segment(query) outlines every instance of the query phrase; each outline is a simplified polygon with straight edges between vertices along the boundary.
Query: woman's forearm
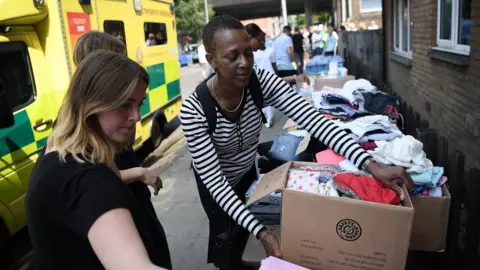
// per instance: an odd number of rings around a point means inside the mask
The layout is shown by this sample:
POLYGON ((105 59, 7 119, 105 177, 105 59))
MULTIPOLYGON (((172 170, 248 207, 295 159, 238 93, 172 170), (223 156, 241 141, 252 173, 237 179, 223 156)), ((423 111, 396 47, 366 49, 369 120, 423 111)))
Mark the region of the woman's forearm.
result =
POLYGON ((283 80, 289 83, 296 83, 296 76, 285 76, 287 77, 282 77, 283 80))
POLYGON ((143 179, 144 173, 144 168, 140 167, 136 167, 129 169, 120 171, 121 178, 123 183, 129 184, 137 181, 141 181, 143 179))

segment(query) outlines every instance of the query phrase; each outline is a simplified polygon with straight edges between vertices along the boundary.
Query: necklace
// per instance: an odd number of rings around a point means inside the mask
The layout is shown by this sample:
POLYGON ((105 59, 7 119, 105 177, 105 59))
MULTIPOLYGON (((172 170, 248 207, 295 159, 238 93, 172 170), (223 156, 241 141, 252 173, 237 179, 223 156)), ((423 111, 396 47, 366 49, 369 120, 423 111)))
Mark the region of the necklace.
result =
POLYGON ((219 104, 222 108, 224 110, 227 112, 232 113, 237 112, 243 102, 244 96, 244 86, 242 89, 242 96, 240 101, 236 108, 233 110, 229 110, 224 107, 220 105, 220 99, 217 97, 215 89, 215 84, 217 80, 217 76, 215 76, 214 81, 212 83, 212 88, 215 99, 219 102, 219 104))

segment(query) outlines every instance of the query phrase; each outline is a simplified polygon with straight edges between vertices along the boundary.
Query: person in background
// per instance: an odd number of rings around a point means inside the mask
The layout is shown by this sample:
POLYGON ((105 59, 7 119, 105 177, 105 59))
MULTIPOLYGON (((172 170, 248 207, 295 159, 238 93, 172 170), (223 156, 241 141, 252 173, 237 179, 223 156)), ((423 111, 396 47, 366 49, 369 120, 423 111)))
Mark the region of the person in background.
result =
POLYGON ((296 70, 292 64, 292 62, 295 62, 295 57, 292 38, 291 35, 291 29, 288 25, 283 28, 283 32, 273 43, 273 48, 275 56, 275 61, 277 66, 278 72, 278 76, 282 77, 291 76, 297 74, 296 70))
POLYGON ((360 30, 362 31, 367 30, 367 24, 364 22, 360 22, 359 27, 360 30))
POLYGON ((294 50, 295 57, 297 65, 297 73, 299 74, 303 73, 304 59, 304 37, 302 32, 300 28, 296 27, 295 29, 295 33, 292 37, 294 50))
POLYGON ((157 44, 156 42, 156 38, 154 34, 153 33, 150 33, 149 32, 148 37, 146 41, 146 46, 153 46, 157 44))
POLYGON ((163 45, 167 43, 167 40, 165 36, 162 32, 157 32, 156 37, 156 44, 161 45, 163 45))
POLYGON ((195 91, 182 104, 180 116, 185 138, 193 160, 192 164, 201 202, 210 222, 208 261, 221 269, 237 270, 242 268, 241 257, 249 232, 262 242, 266 257, 273 256, 278 257, 282 256, 278 240, 249 210, 245 204, 245 192, 258 177, 255 162, 262 124, 261 113, 253 102, 249 86, 251 76, 256 76, 260 83, 260 87, 266 106, 273 106, 304 128, 315 138, 353 162, 357 167, 368 171, 383 185, 401 193, 399 185, 404 184, 410 189, 415 186, 404 168, 380 165, 343 130, 317 111, 286 82, 271 72, 254 67, 254 57, 250 39, 242 23, 233 17, 224 15, 213 18, 204 28, 203 35, 208 60, 217 74, 202 84, 214 100, 217 119, 213 132, 210 133, 205 111, 195 91))
POLYGON ((316 25, 312 38, 312 42, 313 56, 321 55, 325 47, 326 41, 328 36, 324 30, 324 26, 321 24, 317 26, 316 25))
POLYGON ((348 31, 356 31, 358 30, 355 23, 351 22, 349 23, 348 24, 348 31))
MULTIPOLYGON (((149 213, 151 220, 157 227, 159 233, 164 234, 163 228, 159 222, 153 206, 151 202, 151 193, 147 185, 154 187, 154 193, 156 196, 162 186, 162 182, 155 171, 148 168, 142 168, 137 160, 132 144, 135 139, 135 131, 132 136, 131 144, 116 155, 115 160, 116 164, 120 171, 123 182, 127 184, 136 199, 145 209, 149 213)), ((77 66, 91 53, 98 50, 106 50, 115 52, 126 55, 126 47, 122 42, 103 32, 93 30, 82 35, 78 40, 73 53, 73 62, 77 66)))
MULTIPOLYGON (((246 24, 245 28, 250 38, 251 44, 253 50, 254 56, 254 65, 257 67, 265 70, 275 74, 276 72, 276 68, 274 52, 272 48, 267 48, 265 45, 265 38, 266 34, 262 31, 258 25, 254 23, 251 23, 247 25, 246 24)), ((269 129, 273 124, 273 120, 275 112, 275 108, 271 106, 267 106, 263 109, 267 122, 265 125, 269 129)), ((308 77, 301 75, 294 75, 292 76, 282 77, 282 79, 289 83, 296 83, 298 79, 298 81, 304 82, 308 82, 308 77)))
POLYGON ((333 56, 337 54, 338 39, 338 35, 335 30, 333 25, 329 25, 327 30, 328 34, 326 46, 325 47, 323 53, 326 56, 333 56))
POLYGON ((34 269, 66 270, 72 269, 163 269, 171 267, 169 254, 163 253, 163 249, 159 248, 158 239, 152 235, 146 212, 131 194, 124 182, 115 162, 115 155, 130 144, 136 123, 140 118, 139 109, 144 99, 149 82, 148 74, 143 68, 125 55, 110 51, 96 50, 88 55, 79 65, 73 76, 59 113, 56 126, 47 141, 45 154, 40 156, 35 165, 31 174, 25 202, 27 224, 34 252, 34 257, 29 268, 34 269))
POLYGON ((314 28, 315 30, 314 26, 310 26, 308 32, 308 38, 309 48, 312 58, 313 56, 313 44, 312 39, 314 32, 314 28))
POLYGON ((204 79, 208 78, 211 74, 213 71, 208 63, 207 59, 206 58, 206 52, 205 47, 203 43, 203 40, 199 40, 198 43, 200 44, 197 48, 198 56, 198 60, 200 65, 202 69, 202 74, 204 79))
POLYGON ((379 26, 377 24, 375 20, 371 20, 369 27, 368 25, 368 30, 378 30, 379 28, 379 26))

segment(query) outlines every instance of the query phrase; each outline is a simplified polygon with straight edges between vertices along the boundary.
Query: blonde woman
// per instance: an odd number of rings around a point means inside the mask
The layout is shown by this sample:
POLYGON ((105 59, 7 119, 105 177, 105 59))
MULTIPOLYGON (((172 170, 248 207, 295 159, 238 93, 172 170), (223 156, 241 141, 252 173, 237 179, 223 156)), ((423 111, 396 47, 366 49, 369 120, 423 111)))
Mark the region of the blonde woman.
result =
MULTIPOLYGON (((116 155, 115 162, 120 172, 123 182, 127 184, 136 199, 145 209, 148 212, 152 222, 156 224, 160 233, 164 233, 163 228, 159 223, 153 206, 151 202, 151 193, 146 185, 151 185, 155 190, 154 194, 157 195, 162 185, 161 180, 156 172, 147 168, 141 167, 136 158, 135 153, 130 145, 125 149, 116 155)), ((118 39, 107 33, 92 30, 84 34, 78 39, 73 55, 74 64, 78 66, 85 57, 94 51, 102 49, 119 53, 126 55, 126 49, 125 44, 118 39)), ((132 132, 132 143, 134 139, 135 132, 132 132)))
POLYGON ((170 261, 166 239, 151 234, 151 225, 147 220, 145 211, 132 196, 127 186, 122 182, 120 173, 115 163, 115 154, 130 143, 136 123, 140 118, 139 111, 150 79, 144 69, 124 55, 113 52, 99 50, 89 54, 80 64, 72 79, 59 114, 56 127, 48 139, 45 155, 40 156, 32 172, 26 198, 27 223, 32 242, 34 253, 31 269, 120 269, 160 269, 171 268, 170 261))

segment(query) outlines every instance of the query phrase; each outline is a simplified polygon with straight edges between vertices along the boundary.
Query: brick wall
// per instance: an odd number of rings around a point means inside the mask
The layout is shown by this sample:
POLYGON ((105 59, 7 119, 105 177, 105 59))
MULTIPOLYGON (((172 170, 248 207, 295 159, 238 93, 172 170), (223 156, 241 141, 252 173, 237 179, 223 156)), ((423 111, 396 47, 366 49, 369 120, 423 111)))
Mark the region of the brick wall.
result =
MULTIPOLYGON (((368 26, 373 19, 379 27, 382 27, 382 11, 372 12, 360 12, 360 0, 351 0, 352 5, 351 20, 355 24, 358 29, 360 29, 360 23, 364 23, 368 26)), ((338 17, 337 27, 340 27, 342 20, 342 0, 336 0, 337 6, 337 19, 338 17)))
POLYGON ((386 35, 387 45, 386 55, 387 61, 387 83, 405 100, 430 123, 430 126, 436 128, 438 132, 449 140, 450 150, 459 149, 466 155, 469 167, 480 167, 480 137, 475 136, 467 130, 466 123, 467 114, 473 114, 480 106, 480 1, 473 0, 471 14, 473 24, 471 32, 471 48, 468 67, 463 67, 430 57, 428 53, 431 48, 436 46, 437 12, 437 0, 412 0, 411 6, 412 14, 412 61, 410 67, 394 60, 392 56, 393 44, 393 23, 392 0, 386 0, 386 6, 384 10, 387 21, 384 27, 386 35))

